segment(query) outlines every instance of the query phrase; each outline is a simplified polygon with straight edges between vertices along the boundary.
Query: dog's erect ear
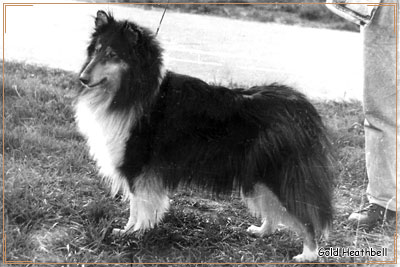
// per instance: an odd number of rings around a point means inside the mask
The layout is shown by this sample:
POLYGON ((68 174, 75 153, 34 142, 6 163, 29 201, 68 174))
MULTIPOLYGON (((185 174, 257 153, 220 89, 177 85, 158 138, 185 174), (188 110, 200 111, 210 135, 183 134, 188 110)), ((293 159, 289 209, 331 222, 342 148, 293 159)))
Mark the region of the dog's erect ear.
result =
POLYGON ((136 44, 138 41, 141 35, 141 30, 137 29, 134 29, 130 24, 126 22, 123 29, 124 29, 124 31, 128 37, 129 42, 136 44))
POLYGON ((109 23, 109 18, 107 14, 103 10, 99 10, 97 13, 96 19, 95 20, 95 24, 96 28, 98 28, 109 23))

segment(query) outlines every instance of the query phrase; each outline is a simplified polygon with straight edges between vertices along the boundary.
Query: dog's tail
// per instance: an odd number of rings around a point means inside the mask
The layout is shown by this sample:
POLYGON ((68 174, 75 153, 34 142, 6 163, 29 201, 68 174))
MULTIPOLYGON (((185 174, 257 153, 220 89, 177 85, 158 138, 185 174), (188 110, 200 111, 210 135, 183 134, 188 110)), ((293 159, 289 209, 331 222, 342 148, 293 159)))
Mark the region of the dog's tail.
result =
POLYGON ((297 142, 296 148, 292 153, 286 163, 281 178, 280 191, 281 201, 283 200, 288 211, 300 220, 310 232, 314 233, 317 238, 323 235, 327 238, 333 219, 332 194, 334 182, 334 160, 332 146, 327 134, 326 130, 319 115, 315 109, 311 104, 307 103, 307 110, 300 120, 303 120, 298 129, 292 132, 291 140, 297 142))
POLYGON ((333 208, 331 203, 333 182, 332 160, 329 151, 325 151, 314 155, 310 154, 287 165, 287 172, 284 176, 283 182, 281 185, 281 195, 285 200, 288 211, 293 214, 311 231, 318 237, 322 235, 327 239, 333 218, 333 208))

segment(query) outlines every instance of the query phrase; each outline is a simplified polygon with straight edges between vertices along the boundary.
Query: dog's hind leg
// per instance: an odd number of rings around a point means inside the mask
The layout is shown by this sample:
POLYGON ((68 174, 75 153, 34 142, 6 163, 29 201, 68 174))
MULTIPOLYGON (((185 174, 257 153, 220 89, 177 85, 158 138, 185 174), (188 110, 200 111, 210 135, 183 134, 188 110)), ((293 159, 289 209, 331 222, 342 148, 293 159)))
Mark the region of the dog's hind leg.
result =
POLYGON ((247 194, 241 193, 242 199, 246 204, 253 215, 257 216, 262 218, 262 225, 259 227, 252 224, 247 230, 248 233, 258 236, 262 236, 272 234, 277 227, 277 226, 281 221, 282 216, 287 212, 273 192, 267 188, 267 186, 260 184, 256 184, 251 192, 247 194))
POLYGON ((311 225, 307 226, 304 225, 299 222, 296 222, 297 226, 293 227, 296 229, 300 231, 303 237, 303 249, 302 253, 294 257, 293 258, 294 261, 299 262, 305 262, 316 261, 318 258, 318 251, 317 253, 318 246, 315 237, 314 231, 312 226, 311 225))
POLYGON ((304 239, 302 254, 297 255, 293 259, 298 262, 307 262, 317 260, 318 256, 317 249, 317 245, 315 238, 314 230, 311 225, 305 225, 297 218, 289 213, 285 207, 284 208, 276 195, 266 186, 262 184, 256 184, 251 192, 247 194, 242 194, 242 198, 249 208, 252 213, 257 216, 261 216, 263 219, 263 224, 259 227, 253 225, 248 228, 247 232, 260 236, 262 236, 272 232, 279 224, 283 224, 302 235, 304 239))
POLYGON ((293 257, 293 260, 297 262, 309 262, 318 260, 318 252, 317 250, 318 246, 316 241, 314 229, 311 223, 302 223, 299 219, 288 212, 285 212, 281 218, 282 225, 283 224, 303 237, 303 249, 302 253, 298 255, 293 257))

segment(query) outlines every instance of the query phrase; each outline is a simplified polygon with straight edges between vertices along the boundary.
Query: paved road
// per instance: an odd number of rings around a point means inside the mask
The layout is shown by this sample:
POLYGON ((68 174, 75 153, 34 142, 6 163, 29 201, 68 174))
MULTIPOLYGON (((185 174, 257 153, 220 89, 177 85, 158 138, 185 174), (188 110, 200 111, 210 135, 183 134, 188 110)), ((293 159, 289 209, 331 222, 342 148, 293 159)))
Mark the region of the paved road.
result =
MULTIPOLYGON (((359 34, 332 30, 304 28, 302 27, 234 20, 224 18, 178 13, 168 10, 160 30, 159 37, 165 49, 165 62, 168 69, 196 76, 211 82, 216 82, 226 85, 232 83, 243 85, 251 85, 276 82, 294 86, 313 98, 332 99, 361 99, 361 54, 361 42, 359 34)), ((111 10, 116 18, 129 18, 155 30, 162 15, 163 9, 145 9, 123 5, 97 4, 85 5, 71 2, 75 4, 36 4, 32 6, 8 6, 6 15, 5 60, 15 60, 46 65, 67 70, 78 71, 82 63, 89 36, 93 26, 93 17, 98 9, 111 10)))

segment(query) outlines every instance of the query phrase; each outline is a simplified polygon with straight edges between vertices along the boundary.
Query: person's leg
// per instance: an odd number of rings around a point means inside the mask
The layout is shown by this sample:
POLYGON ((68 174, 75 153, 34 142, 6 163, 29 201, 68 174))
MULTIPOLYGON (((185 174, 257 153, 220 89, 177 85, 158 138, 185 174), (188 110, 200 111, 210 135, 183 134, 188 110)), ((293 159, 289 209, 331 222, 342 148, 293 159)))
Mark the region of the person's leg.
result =
POLYGON ((396 209, 396 40, 394 26, 394 6, 381 6, 376 12, 370 24, 363 28, 364 56, 364 101, 365 123, 365 148, 367 173, 369 181, 367 192, 371 204, 368 209, 353 213, 349 218, 350 219, 370 226, 383 219, 385 215, 389 218, 394 216, 394 212, 396 209))

